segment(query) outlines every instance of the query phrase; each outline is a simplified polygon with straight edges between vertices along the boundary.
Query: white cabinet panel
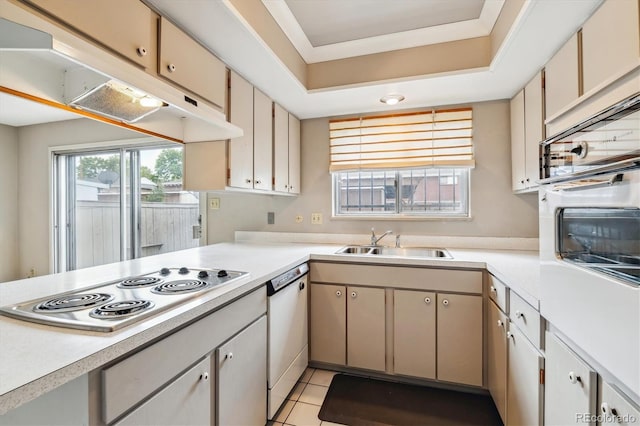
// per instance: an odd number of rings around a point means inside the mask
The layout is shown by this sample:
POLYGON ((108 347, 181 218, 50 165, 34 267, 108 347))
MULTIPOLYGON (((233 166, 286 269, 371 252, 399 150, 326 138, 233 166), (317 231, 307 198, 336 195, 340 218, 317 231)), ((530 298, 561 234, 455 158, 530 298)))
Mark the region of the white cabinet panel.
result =
POLYGON ((253 86, 236 73, 232 71, 230 73, 230 98, 229 119, 231 123, 243 129, 244 133, 242 137, 233 139, 229 144, 229 166, 230 170, 229 181, 229 186, 241 188, 253 188, 253 163, 254 125, 253 86))
POLYGON ((508 391, 507 404, 507 425, 542 425, 543 386, 540 382, 540 371, 544 364, 544 360, 542 356, 518 329, 512 322, 509 326, 508 337, 508 378, 507 387, 508 391))
POLYGON ((508 317, 493 303, 489 302, 487 328, 487 386, 503 422, 506 422, 507 407, 507 337, 508 317))
POLYGON ((263 190, 272 190, 273 168, 273 161, 272 157, 273 153, 272 138, 273 134, 272 107, 272 101, 262 92, 254 88, 254 127, 253 156, 254 160, 253 179, 253 188, 263 190))
POLYGON ((372 370, 385 371, 385 351, 386 347, 385 332, 385 290, 381 288, 347 287, 347 365, 354 367, 372 370))

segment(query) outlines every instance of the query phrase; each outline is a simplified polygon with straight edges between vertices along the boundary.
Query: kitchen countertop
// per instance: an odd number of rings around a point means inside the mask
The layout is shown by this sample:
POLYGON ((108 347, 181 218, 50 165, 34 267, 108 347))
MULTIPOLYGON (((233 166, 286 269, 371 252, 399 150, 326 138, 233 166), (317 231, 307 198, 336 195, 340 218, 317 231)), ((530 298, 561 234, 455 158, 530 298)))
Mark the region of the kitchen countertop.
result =
POLYGON ((253 243, 223 243, 64 273, 4 283, 0 283, 0 305, 5 306, 123 278, 152 272, 164 267, 199 267, 247 271, 249 275, 227 285, 212 289, 178 307, 117 331, 109 333, 75 330, 37 324, 0 316, 0 415, 73 379, 91 371, 208 313, 259 287, 273 277, 305 261, 320 260, 479 269, 486 269, 538 309, 538 283, 539 279, 538 252, 528 251, 449 249, 453 259, 430 259, 370 256, 338 255, 334 253, 342 246, 333 244, 253 243))

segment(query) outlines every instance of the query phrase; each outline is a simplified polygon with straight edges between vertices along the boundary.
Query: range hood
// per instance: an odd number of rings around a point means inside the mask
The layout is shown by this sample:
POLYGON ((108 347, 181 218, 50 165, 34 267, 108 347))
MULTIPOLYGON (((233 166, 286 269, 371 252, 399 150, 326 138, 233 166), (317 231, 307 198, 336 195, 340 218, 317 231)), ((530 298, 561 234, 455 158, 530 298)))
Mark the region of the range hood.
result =
POLYGON ((230 139, 243 135, 242 129, 226 121, 225 115, 215 108, 186 94, 168 83, 121 59, 19 8, 12 10, 3 8, 0 24, 0 84, 2 91, 80 113, 91 118, 103 118, 110 123, 178 142, 195 142, 230 139))

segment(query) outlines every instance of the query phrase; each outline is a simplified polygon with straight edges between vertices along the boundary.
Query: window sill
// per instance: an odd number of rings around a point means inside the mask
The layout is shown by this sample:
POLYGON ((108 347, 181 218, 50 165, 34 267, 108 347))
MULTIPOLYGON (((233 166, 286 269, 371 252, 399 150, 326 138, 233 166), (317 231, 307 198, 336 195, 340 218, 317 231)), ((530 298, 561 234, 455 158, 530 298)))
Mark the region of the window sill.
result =
POLYGON ((431 217, 427 217, 404 215, 391 216, 369 215, 334 215, 331 216, 331 220, 361 221, 364 220, 387 221, 431 221, 435 222, 454 221, 467 222, 472 220, 472 216, 451 216, 431 217))

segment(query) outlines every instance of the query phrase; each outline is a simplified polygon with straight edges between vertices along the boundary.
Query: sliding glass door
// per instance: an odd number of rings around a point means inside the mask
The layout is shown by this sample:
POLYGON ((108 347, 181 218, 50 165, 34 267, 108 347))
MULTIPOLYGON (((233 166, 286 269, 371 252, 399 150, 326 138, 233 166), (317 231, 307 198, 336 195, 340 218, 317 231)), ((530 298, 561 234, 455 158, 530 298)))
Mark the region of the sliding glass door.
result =
POLYGON ((198 193, 183 191, 182 186, 182 148, 164 147, 160 148, 122 148, 106 150, 56 153, 54 159, 54 172, 56 189, 54 222, 55 226, 55 263, 57 272, 82 268, 184 249, 198 246, 200 218, 198 193))

